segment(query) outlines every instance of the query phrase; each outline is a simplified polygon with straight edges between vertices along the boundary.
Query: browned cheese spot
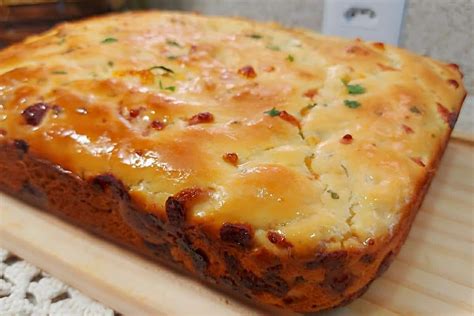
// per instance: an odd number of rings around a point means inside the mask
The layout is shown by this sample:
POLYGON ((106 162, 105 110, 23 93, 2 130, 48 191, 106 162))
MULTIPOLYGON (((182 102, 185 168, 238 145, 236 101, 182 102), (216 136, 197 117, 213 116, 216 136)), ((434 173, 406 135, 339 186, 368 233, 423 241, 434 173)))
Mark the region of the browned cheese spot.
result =
POLYGON ((158 120, 153 120, 155 121, 152 121, 150 125, 151 127, 152 128, 156 130, 162 130, 166 127, 165 123, 162 122, 158 120))
POLYGON ((138 109, 131 109, 129 112, 129 114, 131 118, 135 118, 139 116, 140 114, 141 109, 140 108, 138 109))
POLYGON ((346 262, 348 254, 347 251, 342 250, 336 251, 328 253, 324 252, 315 253, 317 254, 313 260, 306 263, 306 268, 311 270, 316 269, 320 267, 332 270, 336 270, 343 266, 346 262))
POLYGON ((275 67, 273 66, 266 66, 263 70, 266 72, 271 72, 275 71, 275 67))
POLYGON ((437 108, 438 112, 441 116, 444 121, 449 125, 451 129, 453 129, 457 120, 457 113, 453 112, 451 112, 444 106, 440 103, 437 103, 437 108))
POLYGON ((286 239, 283 235, 277 232, 273 231, 268 231, 267 233, 267 237, 270 242, 280 247, 285 248, 290 248, 294 246, 289 242, 286 239))
POLYGON ((457 89, 459 87, 459 83, 455 80, 453 79, 449 79, 448 81, 447 79, 448 84, 455 89, 457 89))
POLYGON ((395 68, 384 64, 378 63, 377 62, 377 66, 383 71, 397 71, 399 70, 395 68))
POLYGON ((46 113, 49 108, 49 105, 45 103, 41 102, 40 102, 38 103, 37 103, 27 107, 22 113, 22 115, 25 121, 28 125, 34 126, 38 126, 41 122, 46 113))
POLYGON ((459 65, 452 63, 447 65, 449 66, 448 67, 458 72, 461 76, 461 78, 464 78, 464 75, 459 66, 459 65))
POLYGON ((410 134, 414 133, 414 130, 410 127, 404 124, 402 124, 402 127, 405 132, 405 133, 410 134))
POLYGON ((355 45, 348 47, 346 50, 347 53, 361 56, 365 56, 369 55, 369 51, 365 48, 364 48, 360 46, 355 45))
POLYGON ((229 223, 225 223, 220 230, 220 237, 222 241, 229 243, 234 244, 247 248, 251 246, 254 233, 252 228, 249 224, 229 223))
POLYGON ((318 89, 314 88, 310 89, 309 89, 303 93, 303 97, 304 96, 308 98, 313 99, 318 93, 318 89))
POLYGON ((238 74, 249 79, 252 79, 256 77, 257 75, 253 67, 249 65, 243 67, 238 70, 238 74))
POLYGON ((177 227, 181 227, 185 224, 186 220, 186 209, 192 206, 192 204, 199 200, 201 197, 205 196, 206 191, 202 189, 198 188, 188 188, 179 192, 173 196, 168 197, 165 204, 165 208, 168 220, 172 226, 177 227))
POLYGON ((225 153, 223 156, 223 160, 232 165, 236 166, 238 163, 239 156, 235 153, 225 153))
POLYGON ((347 134, 343 136, 340 141, 341 144, 351 144, 353 140, 353 139, 352 135, 348 134, 347 134))
POLYGON ((384 43, 380 42, 376 42, 372 43, 373 46, 378 49, 385 50, 385 46, 384 43))
POLYGON ((166 201, 165 206, 166 213, 170 224, 176 227, 181 227, 185 223, 186 217, 186 212, 184 204, 182 203, 177 199, 173 197, 169 197, 166 201))
POLYGON ((188 120, 188 124, 191 125, 201 124, 206 123, 211 123, 214 121, 214 117, 211 113, 207 112, 202 112, 193 116, 188 120))
POLYGON ((423 167, 427 166, 425 164, 420 157, 410 157, 411 160, 417 164, 422 167, 423 167))

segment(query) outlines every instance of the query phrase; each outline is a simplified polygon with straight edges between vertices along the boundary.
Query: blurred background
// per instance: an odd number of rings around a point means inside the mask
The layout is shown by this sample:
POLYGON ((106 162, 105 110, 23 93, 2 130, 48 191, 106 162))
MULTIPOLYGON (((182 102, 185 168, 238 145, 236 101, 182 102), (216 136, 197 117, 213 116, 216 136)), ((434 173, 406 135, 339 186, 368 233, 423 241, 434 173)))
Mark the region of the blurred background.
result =
POLYGON ((276 21, 288 26, 305 27, 323 33, 383 41, 407 48, 420 54, 427 55, 446 61, 459 64, 465 74, 465 84, 472 95, 474 84, 474 0, 106 0, 0 0, 0 47, 20 40, 30 34, 44 31, 60 21, 78 19, 93 15, 116 11, 151 9, 196 11, 203 14, 237 16, 242 16, 265 21, 276 21))

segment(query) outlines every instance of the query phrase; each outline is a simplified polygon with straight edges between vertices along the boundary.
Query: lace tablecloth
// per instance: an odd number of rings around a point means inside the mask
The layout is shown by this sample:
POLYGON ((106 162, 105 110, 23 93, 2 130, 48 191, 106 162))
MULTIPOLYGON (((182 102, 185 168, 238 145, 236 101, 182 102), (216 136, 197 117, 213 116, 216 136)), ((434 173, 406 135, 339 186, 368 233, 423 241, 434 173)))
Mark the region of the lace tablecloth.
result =
POLYGON ((109 316, 117 315, 113 310, 87 297, 78 291, 70 287, 36 267, 32 265, 4 249, 0 248, 0 315, 32 315, 36 316, 45 315, 66 315, 71 316, 80 315, 109 316))

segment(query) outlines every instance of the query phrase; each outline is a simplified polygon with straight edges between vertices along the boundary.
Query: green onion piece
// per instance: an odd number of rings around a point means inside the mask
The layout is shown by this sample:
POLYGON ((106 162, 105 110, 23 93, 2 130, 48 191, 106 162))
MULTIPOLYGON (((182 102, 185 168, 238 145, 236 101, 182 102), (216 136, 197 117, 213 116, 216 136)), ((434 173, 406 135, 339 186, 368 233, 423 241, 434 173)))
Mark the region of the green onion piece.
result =
POLYGON ((277 110, 274 106, 272 109, 264 112, 266 114, 272 117, 275 117, 280 115, 281 111, 277 110))
POLYGON ((330 190, 328 190, 328 193, 330 193, 332 199, 339 199, 339 195, 335 192, 330 190))
POLYGON ((416 106, 412 106, 410 109, 410 110, 412 113, 421 114, 421 112, 416 106))
POLYGON ((159 82, 159 86, 161 90, 166 90, 174 92, 177 89, 175 88, 177 87, 173 86, 164 87, 161 80, 159 82))
POLYGON ((170 73, 174 74, 174 71, 171 69, 167 67, 163 66, 154 66, 150 68, 147 70, 151 70, 150 71, 155 69, 159 69, 165 71, 166 73, 170 73))
POLYGON ((361 104, 357 101, 353 100, 344 100, 344 105, 352 109, 358 108, 361 104))
POLYGON ((266 47, 271 50, 275 51, 279 51, 281 50, 279 46, 273 45, 267 45, 266 47))
POLYGON ((113 43, 118 41, 117 39, 112 37, 108 37, 101 41, 101 43, 106 44, 113 43))
POLYGON ((178 47, 182 47, 180 44, 173 40, 169 39, 167 39, 166 42, 167 44, 173 46, 178 47))
POLYGON ((362 94, 366 92, 366 89, 360 85, 356 84, 357 85, 347 85, 347 89, 348 93, 353 95, 356 94, 362 94))

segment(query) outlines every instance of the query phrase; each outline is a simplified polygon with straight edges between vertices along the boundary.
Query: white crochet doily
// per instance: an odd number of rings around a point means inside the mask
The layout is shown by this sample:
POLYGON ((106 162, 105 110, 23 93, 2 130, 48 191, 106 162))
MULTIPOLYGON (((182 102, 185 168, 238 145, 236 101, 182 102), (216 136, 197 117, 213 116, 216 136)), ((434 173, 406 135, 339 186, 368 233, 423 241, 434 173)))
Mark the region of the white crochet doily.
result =
POLYGON ((0 315, 30 315, 34 316, 51 315, 68 315, 72 316, 79 315, 109 316, 117 315, 114 311, 85 296, 78 291, 69 287, 63 283, 4 249, 0 248, 0 315))

